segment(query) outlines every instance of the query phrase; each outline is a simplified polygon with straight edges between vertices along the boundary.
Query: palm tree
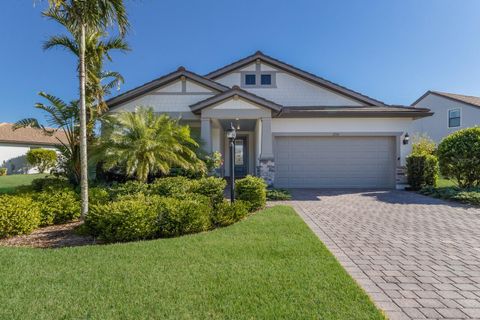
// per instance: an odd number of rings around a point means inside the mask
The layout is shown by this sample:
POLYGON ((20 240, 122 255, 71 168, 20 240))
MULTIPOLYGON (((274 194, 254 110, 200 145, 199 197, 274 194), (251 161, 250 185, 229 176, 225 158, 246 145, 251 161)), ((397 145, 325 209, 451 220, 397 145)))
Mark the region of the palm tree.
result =
POLYGON ((47 114, 47 124, 53 128, 48 128, 40 124, 38 120, 34 118, 27 118, 19 121, 15 124, 14 129, 28 126, 43 130, 45 135, 52 135, 56 131, 63 131, 66 136, 66 142, 57 138, 61 146, 59 149, 62 155, 62 165, 65 172, 70 181, 75 184, 79 184, 80 178, 79 151, 79 125, 78 127, 79 118, 78 101, 74 101, 67 103, 56 97, 42 92, 38 94, 46 99, 50 104, 36 103, 35 108, 45 111, 47 114))
POLYGON ((176 119, 172 119, 165 115, 156 115, 151 108, 139 108, 134 112, 122 112, 112 116, 105 116, 103 120, 103 132, 96 155, 104 161, 103 168, 109 170, 118 166, 125 167, 127 174, 134 177, 140 181, 147 181, 149 176, 157 173, 168 174, 173 166, 188 170, 205 171, 204 163, 196 155, 195 151, 198 147, 197 143, 190 135, 190 127, 180 125, 176 119))
POLYGON ((80 97, 79 102, 80 106, 79 115, 80 135, 79 140, 80 148, 81 180, 81 218, 83 219, 88 213, 88 176, 87 153, 87 127, 86 104, 86 36, 87 32, 92 33, 96 31, 106 33, 106 30, 113 25, 117 25, 121 35, 125 34, 129 26, 123 0, 49 0, 49 8, 45 13, 46 15, 59 17, 69 25, 68 29, 79 45, 79 85, 80 97))

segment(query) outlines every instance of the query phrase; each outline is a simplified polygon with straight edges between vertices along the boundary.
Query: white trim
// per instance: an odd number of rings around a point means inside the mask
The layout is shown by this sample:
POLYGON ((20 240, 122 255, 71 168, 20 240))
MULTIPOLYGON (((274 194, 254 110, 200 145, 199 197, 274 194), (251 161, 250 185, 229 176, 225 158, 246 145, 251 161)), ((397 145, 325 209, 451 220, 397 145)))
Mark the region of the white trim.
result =
POLYGON ((458 128, 462 127, 462 108, 460 107, 456 107, 447 110, 447 128, 458 128), (458 110, 460 114, 460 116, 459 114, 460 122, 458 126, 450 126, 450 113, 451 111, 455 111, 458 110))

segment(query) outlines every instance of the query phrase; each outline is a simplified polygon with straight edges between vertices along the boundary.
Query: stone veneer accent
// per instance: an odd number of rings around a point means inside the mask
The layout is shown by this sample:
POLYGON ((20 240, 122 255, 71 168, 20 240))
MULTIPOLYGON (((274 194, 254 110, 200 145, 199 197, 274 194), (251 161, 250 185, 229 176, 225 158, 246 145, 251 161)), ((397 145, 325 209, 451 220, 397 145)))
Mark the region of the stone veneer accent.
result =
POLYGON ((272 186, 274 182, 275 174, 275 161, 272 159, 260 159, 259 162, 259 166, 257 166, 257 175, 262 178, 264 179, 268 186, 272 186))

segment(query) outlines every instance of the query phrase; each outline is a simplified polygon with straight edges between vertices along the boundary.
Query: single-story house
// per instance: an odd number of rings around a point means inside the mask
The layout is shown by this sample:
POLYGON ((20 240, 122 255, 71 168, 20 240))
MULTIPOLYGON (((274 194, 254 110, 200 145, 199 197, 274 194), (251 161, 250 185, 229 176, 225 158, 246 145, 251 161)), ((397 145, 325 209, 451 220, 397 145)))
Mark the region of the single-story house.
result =
POLYGON ((203 76, 181 67, 175 71, 108 100, 110 112, 134 111, 139 106, 149 106, 159 113, 166 113, 174 117, 179 117, 200 134, 207 152, 220 151, 224 157, 223 176, 230 177, 229 167, 230 161, 226 131, 233 124, 238 130, 235 146, 234 168, 236 177, 251 174, 263 177, 271 186, 294 188, 394 188, 404 182, 404 171, 405 159, 411 148, 405 136, 413 130, 414 120, 432 115, 429 109, 416 107, 389 105, 261 53, 257 52, 203 76))
POLYGON ((7 174, 14 174, 18 173, 25 174, 38 173, 37 169, 28 165, 26 161, 26 155, 29 150, 37 148, 40 148, 56 150, 61 143, 61 141, 66 141, 65 132, 57 131, 52 135, 45 135, 42 130, 30 127, 13 130, 14 123, 0 123, 0 167, 7 168, 7 174))
POLYGON ((480 97, 457 94, 434 91, 428 91, 415 101, 412 105, 414 107, 431 109, 434 113, 433 116, 421 119, 415 122, 416 133, 421 134, 425 134, 438 143, 446 136, 460 129, 476 126, 480 126, 480 97))

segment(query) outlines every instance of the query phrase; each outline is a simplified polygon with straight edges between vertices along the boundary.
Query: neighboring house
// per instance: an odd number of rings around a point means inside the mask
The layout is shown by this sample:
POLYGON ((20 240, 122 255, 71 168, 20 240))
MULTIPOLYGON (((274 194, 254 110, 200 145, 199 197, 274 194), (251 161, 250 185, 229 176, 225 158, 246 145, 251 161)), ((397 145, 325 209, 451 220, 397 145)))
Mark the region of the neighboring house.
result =
POLYGON ((201 135, 206 152, 219 151, 226 157, 221 175, 230 177, 229 167, 230 161, 226 131, 232 124, 238 129, 234 161, 236 177, 253 174, 263 177, 267 182, 277 187, 380 188, 393 188, 404 181, 405 156, 410 152, 410 145, 403 143, 405 135, 413 130, 413 120, 431 115, 428 109, 389 105, 336 84, 268 56, 260 52, 256 53, 203 76, 196 74, 181 67, 176 71, 154 80, 107 101, 111 112, 134 111, 139 106, 151 106, 157 112, 179 117, 201 135))
POLYGON ((0 167, 8 168, 7 169, 8 174, 21 173, 37 173, 38 170, 29 166, 26 161, 26 153, 30 150, 36 148, 55 149, 61 144, 60 141, 66 141, 65 133, 57 131, 52 136, 48 136, 43 133, 42 130, 29 127, 13 130, 14 123, 0 123, 0 167))
POLYGON ((436 142, 439 143, 442 138, 460 129, 476 126, 480 125, 480 97, 471 96, 433 91, 428 91, 412 104, 413 107, 426 108, 431 109, 434 113, 432 117, 424 118, 415 122, 416 133, 421 134, 426 134, 436 142))

